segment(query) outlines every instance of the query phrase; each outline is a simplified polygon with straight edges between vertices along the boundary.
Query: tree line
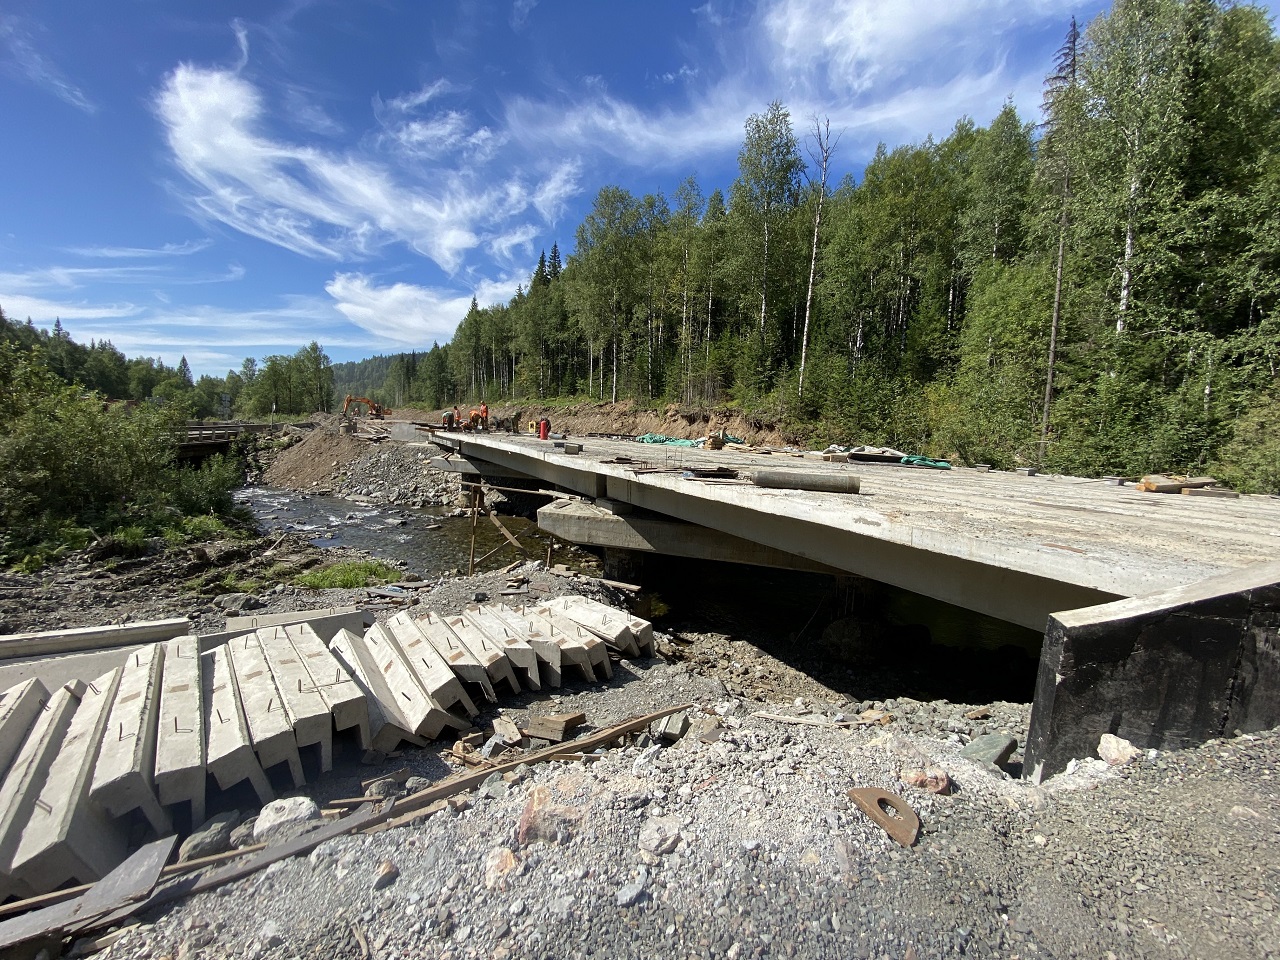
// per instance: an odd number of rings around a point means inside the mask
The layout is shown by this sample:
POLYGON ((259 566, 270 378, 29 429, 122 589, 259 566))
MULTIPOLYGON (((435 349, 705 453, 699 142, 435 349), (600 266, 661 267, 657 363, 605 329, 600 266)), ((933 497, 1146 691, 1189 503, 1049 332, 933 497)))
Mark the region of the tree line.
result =
MULTIPOLYGON (((1072 21, 1045 84, 1041 124, 1032 125, 1009 102, 986 128, 962 117, 944 139, 878 149, 859 177, 829 178, 840 134, 815 117, 800 131, 780 101, 747 119, 735 181, 709 193, 691 176, 671 192, 637 196, 613 184, 599 190, 566 262, 554 245, 510 302, 482 307, 474 301, 449 344, 382 360, 380 396, 440 408, 460 399, 590 398, 733 406, 783 423, 808 441, 867 442, 1001 466, 1029 463, 1085 475, 1211 470, 1246 489, 1280 490, 1277 295, 1280 291, 1280 81, 1280 48, 1263 9, 1209 0, 1119 0, 1082 31, 1072 21)), ((355 367, 343 372, 351 383, 365 375, 355 367)))
POLYGON ((298 415, 333 409, 335 399, 332 363, 321 345, 314 341, 291 355, 271 355, 261 359, 245 358, 239 370, 229 370, 224 377, 204 375, 195 380, 185 355, 176 367, 167 366, 160 358, 141 357, 129 359, 108 340, 93 341, 87 346, 72 340, 57 319, 51 331, 37 328, 29 318, 22 324, 6 316, 0 304, 0 341, 20 352, 39 354, 43 367, 65 384, 75 384, 110 401, 150 402, 154 406, 172 407, 177 417, 198 420, 298 415))

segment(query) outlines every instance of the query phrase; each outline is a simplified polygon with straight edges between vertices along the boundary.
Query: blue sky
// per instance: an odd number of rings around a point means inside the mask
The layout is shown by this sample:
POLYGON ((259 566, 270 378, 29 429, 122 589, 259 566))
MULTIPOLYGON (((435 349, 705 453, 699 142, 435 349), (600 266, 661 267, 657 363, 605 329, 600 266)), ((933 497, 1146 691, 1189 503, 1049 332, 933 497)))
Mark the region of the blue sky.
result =
POLYGON ((706 194, 733 181, 745 118, 778 98, 789 108, 799 135, 820 115, 840 134, 835 173, 859 172, 880 140, 892 145, 945 135, 963 114, 985 125, 1011 96, 1025 119, 1036 119, 1041 85, 1073 13, 1083 25, 1108 5, 1068 0, 817 0, 592 2, 419 0, 165 3, 158 0, 8 0, 0 10, 0 234, 0 306, 10 316, 50 328, 57 316, 76 340, 108 339, 129 356, 187 357, 195 372, 222 375, 248 357, 293 352, 314 338, 338 361, 447 342, 474 294, 482 305, 507 300, 554 241, 569 255, 575 229, 603 184, 670 194, 685 176, 696 175, 706 194))

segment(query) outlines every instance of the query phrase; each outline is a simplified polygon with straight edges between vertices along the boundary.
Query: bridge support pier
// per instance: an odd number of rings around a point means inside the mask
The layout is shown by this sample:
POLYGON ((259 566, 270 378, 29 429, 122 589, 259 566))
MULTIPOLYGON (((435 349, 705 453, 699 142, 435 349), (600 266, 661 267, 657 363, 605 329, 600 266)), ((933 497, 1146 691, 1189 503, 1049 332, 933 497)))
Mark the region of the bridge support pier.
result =
POLYGON ((604 552, 604 559, 603 570, 606 578, 628 583, 637 584, 642 582, 644 563, 644 556, 634 551, 610 547, 605 547, 604 552))

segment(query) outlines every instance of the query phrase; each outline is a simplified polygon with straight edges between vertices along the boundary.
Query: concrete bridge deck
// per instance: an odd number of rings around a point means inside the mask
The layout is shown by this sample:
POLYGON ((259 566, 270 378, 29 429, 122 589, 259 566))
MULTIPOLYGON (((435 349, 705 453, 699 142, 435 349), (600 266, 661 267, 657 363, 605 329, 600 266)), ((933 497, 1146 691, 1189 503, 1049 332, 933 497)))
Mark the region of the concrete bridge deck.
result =
POLYGON ((1218 498, 1145 493, 1128 486, 1057 475, 1027 476, 962 468, 943 470, 864 462, 833 463, 785 454, 656 446, 631 441, 583 438, 581 454, 565 454, 563 446, 524 435, 435 433, 434 440, 473 461, 496 464, 505 474, 522 473, 592 498, 605 498, 716 530, 830 567, 895 585, 1038 630, 1044 630, 1049 614, 1124 598, 1143 597, 1272 560, 1280 551, 1280 499, 1269 497, 1218 498), (756 487, 748 477, 758 469, 798 470, 815 476, 853 474, 862 480, 858 495, 756 487), (697 480, 685 475, 690 468, 739 470, 742 480, 697 480))

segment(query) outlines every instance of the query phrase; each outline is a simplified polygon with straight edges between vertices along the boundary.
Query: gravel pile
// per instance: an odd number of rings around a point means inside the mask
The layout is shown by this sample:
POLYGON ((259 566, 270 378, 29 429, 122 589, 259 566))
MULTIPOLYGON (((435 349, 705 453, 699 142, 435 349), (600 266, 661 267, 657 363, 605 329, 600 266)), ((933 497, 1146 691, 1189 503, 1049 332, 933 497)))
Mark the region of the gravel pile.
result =
POLYGON ((371 445, 364 454, 340 467, 332 478, 330 492, 339 496, 365 498, 375 502, 414 507, 457 505, 460 495, 460 475, 437 470, 430 466, 430 454, 422 449, 398 445, 371 445))

